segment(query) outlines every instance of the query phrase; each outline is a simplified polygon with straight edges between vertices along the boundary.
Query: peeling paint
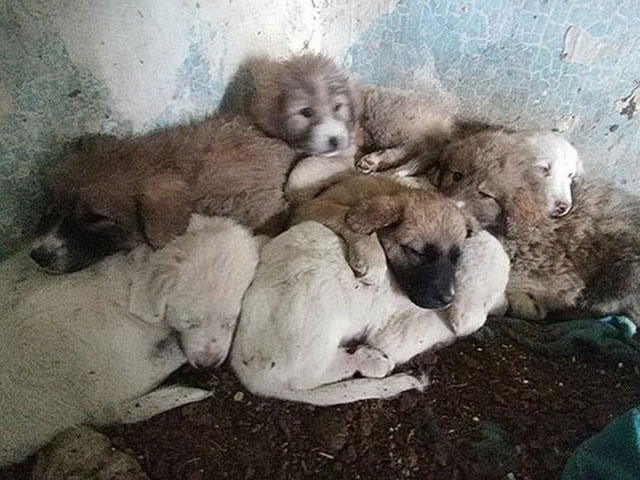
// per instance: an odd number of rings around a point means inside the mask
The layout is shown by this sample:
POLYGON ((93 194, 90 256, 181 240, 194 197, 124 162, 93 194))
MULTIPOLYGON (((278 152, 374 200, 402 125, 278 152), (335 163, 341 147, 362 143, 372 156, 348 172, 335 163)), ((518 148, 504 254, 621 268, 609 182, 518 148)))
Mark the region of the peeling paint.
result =
POLYGON ((553 130, 561 133, 565 133, 571 131, 576 121, 576 115, 564 115, 556 119, 553 130))
POLYGON ((635 116, 638 102, 640 98, 640 81, 636 86, 629 95, 616 102, 616 108, 619 113, 623 116, 630 120, 635 116))
POLYGON ((637 121, 620 121, 635 118, 639 91, 634 81, 640 79, 640 11, 635 0, 510 1, 502 0, 330 0, 251 0, 228 2, 173 0, 111 0, 103 3, 77 0, 0 0, 0 239, 0 258, 31 233, 40 203, 38 180, 40 169, 52 161, 56 144, 87 132, 139 132, 186 121, 215 109, 227 82, 241 60, 252 53, 280 56, 304 50, 322 51, 337 58, 361 80, 422 90, 454 113, 519 128, 556 128, 576 144, 589 169, 640 193, 640 144, 637 140, 637 121))
POLYGON ((578 26, 572 25, 566 31, 564 37, 564 44, 561 56, 564 61, 576 63, 584 65, 593 65, 620 53, 620 46, 615 44, 597 39, 592 37, 578 26))

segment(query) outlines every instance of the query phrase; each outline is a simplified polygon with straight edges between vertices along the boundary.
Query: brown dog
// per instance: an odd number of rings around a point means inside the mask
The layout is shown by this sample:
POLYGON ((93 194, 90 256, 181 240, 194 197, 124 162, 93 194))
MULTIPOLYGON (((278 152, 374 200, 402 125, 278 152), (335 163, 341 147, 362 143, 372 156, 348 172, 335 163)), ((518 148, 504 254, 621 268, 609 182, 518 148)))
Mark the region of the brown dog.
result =
POLYGON ((388 265, 396 281, 414 303, 420 307, 432 309, 444 308, 450 304, 454 295, 454 274, 462 243, 468 234, 466 220, 456 206, 437 193, 407 187, 387 177, 352 176, 330 187, 314 199, 302 204, 294 214, 294 222, 309 220, 316 221, 331 229, 344 239, 347 249, 347 259, 355 273, 366 283, 377 284, 382 281, 388 265))
POLYGON ((446 194, 465 203, 483 225, 501 238, 512 260, 511 274, 507 290, 513 314, 530 318, 543 318, 548 311, 578 307, 596 314, 626 314, 636 323, 640 322, 640 207, 640 198, 601 182, 584 180, 574 185, 574 208, 569 215, 556 219, 547 218, 544 176, 528 149, 516 137, 500 132, 484 132, 452 143, 444 154, 440 176, 440 186, 446 194))
POLYGON ((281 62, 271 62, 272 69, 260 76, 248 116, 227 114, 141 136, 120 139, 113 137, 93 137, 67 155, 48 176, 47 187, 51 197, 51 213, 45 234, 37 240, 32 250, 32 257, 44 268, 53 272, 70 272, 84 267, 114 252, 145 241, 154 247, 160 247, 185 230, 190 213, 229 216, 256 230, 269 233, 276 232, 286 224, 288 205, 284 195, 284 186, 289 172, 299 156, 332 155, 350 147, 357 111, 357 102, 348 76, 323 56, 307 54, 281 62))

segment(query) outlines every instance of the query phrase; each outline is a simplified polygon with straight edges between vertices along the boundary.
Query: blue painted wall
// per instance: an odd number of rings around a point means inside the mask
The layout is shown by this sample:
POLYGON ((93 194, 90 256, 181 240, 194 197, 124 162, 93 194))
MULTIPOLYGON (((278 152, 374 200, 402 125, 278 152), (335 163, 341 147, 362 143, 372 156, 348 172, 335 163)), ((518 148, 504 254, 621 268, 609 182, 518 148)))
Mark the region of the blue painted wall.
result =
POLYGON ((640 145, 635 103, 640 100, 640 4, 634 0, 466 0, 345 0, 341 1, 253 0, 111 0, 105 3, 76 0, 0 0, 0 258, 28 239, 41 207, 38 184, 39 171, 53 160, 57 144, 87 132, 136 133, 200 116, 216 108, 227 80, 243 57, 251 53, 287 54, 308 48, 332 53, 361 80, 426 90, 462 115, 520 128, 558 128, 578 147, 590 171, 640 193, 640 145))

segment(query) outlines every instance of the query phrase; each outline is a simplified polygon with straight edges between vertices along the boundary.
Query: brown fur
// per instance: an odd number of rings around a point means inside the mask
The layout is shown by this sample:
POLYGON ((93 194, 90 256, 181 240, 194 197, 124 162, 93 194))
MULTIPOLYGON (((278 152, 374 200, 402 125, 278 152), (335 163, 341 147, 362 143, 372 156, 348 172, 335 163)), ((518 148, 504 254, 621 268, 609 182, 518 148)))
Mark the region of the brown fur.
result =
POLYGON ((247 108, 232 113, 227 109, 224 113, 184 126, 170 128, 142 136, 119 139, 111 136, 97 136, 89 139, 67 155, 50 173, 47 184, 58 218, 66 219, 53 228, 70 239, 62 249, 52 249, 44 242, 32 251, 33 258, 44 267, 54 271, 68 271, 81 268, 113 252, 145 241, 154 247, 161 247, 173 237, 185 232, 190 213, 229 216, 261 233, 276 233, 286 226, 289 207, 284 192, 287 175, 309 142, 292 124, 304 120, 310 129, 316 121, 322 124, 322 135, 309 135, 313 141, 332 138, 334 130, 345 135, 336 136, 341 146, 348 146, 357 115, 357 96, 350 79, 330 60, 320 55, 306 54, 280 62, 268 61, 266 70, 257 74, 252 99, 247 108), (315 109, 315 116, 308 121, 296 110, 302 103, 315 109))
MULTIPOLYGON (((464 217, 453 204, 437 193, 410 188, 386 177, 352 176, 333 185, 314 199, 301 205, 294 214, 294 222, 309 220, 316 221, 330 228, 343 238, 347 247, 347 259, 357 275, 368 277, 380 273, 380 269, 386 270, 387 263, 403 288, 400 272, 412 270, 418 264, 445 262, 448 266, 455 265, 461 245, 467 234, 467 225, 464 217)), ((411 278, 416 283, 427 283, 427 279, 411 278)), ((438 267, 434 267, 434 276, 438 275, 438 267)))
MULTIPOLYGON (((281 62, 264 57, 252 57, 243 62, 230 84, 221 103, 220 112, 225 113, 242 113, 267 135, 283 140, 304 155, 321 154, 311 140, 310 134, 319 123, 331 119, 344 123, 350 136, 350 143, 355 141, 355 128, 360 110, 359 96, 354 81, 328 57, 313 53, 306 53, 281 62), (305 118, 300 112, 304 109, 309 109, 313 114, 311 118, 305 118)), ((351 145, 346 143, 345 148, 351 145)))
POLYGON ((574 210, 568 216, 558 219, 548 219, 544 211, 544 186, 541 172, 536 168, 529 152, 514 138, 501 132, 484 132, 453 143, 444 154, 441 170, 441 187, 446 194, 464 202, 479 220, 501 237, 513 262, 508 290, 515 314, 528 317, 543 317, 547 311, 575 307, 585 308, 596 314, 627 314, 638 324, 640 317, 640 199, 601 182, 586 180, 576 185, 574 191, 574 210))
POLYGON ((381 172, 402 166, 404 175, 420 174, 437 159, 442 149, 455 133, 454 117, 440 105, 436 104, 431 98, 418 92, 364 84, 360 89, 362 112, 360 119, 363 133, 361 157, 357 159, 356 166, 363 173, 381 172))
POLYGON ((266 138, 240 117, 232 119, 214 117, 189 125, 170 129, 135 138, 94 140, 91 146, 76 152, 54 168, 49 176, 48 186, 57 205, 65 205, 76 208, 80 203, 94 214, 112 219, 132 234, 135 241, 147 239, 152 246, 162 246, 173 236, 183 232, 191 212, 213 215, 232 216, 247 226, 258 229, 264 228, 285 209, 286 204, 283 194, 283 186, 288 172, 295 159, 295 154, 286 144, 274 139, 266 138))

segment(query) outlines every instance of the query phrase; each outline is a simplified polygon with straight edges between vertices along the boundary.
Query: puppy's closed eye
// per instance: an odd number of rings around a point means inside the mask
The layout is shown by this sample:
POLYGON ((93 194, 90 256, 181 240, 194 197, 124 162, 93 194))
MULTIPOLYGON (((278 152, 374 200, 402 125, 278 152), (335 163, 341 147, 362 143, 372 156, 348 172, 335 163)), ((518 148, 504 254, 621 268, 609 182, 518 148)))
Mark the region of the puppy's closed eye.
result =
POLYGON ((422 251, 413 248, 407 245, 403 245, 402 248, 405 254, 410 258, 423 263, 430 263, 436 261, 440 255, 439 249, 434 245, 429 244, 424 247, 422 251))
MULTIPOLYGON (((544 165, 540 165, 539 167, 545 177, 549 177, 551 174, 551 169, 550 165, 546 165, 546 164, 544 165)), ((570 174, 570 178, 571 176, 573 174, 570 174)))
POLYGON ((494 195, 484 190, 480 189, 479 192, 480 196, 485 199, 490 199, 495 201, 496 199, 494 195))

